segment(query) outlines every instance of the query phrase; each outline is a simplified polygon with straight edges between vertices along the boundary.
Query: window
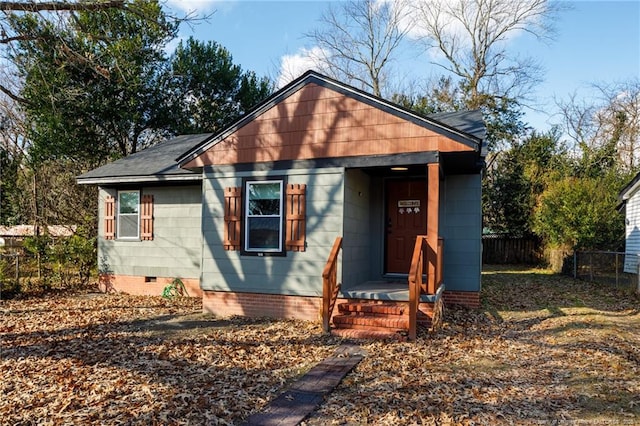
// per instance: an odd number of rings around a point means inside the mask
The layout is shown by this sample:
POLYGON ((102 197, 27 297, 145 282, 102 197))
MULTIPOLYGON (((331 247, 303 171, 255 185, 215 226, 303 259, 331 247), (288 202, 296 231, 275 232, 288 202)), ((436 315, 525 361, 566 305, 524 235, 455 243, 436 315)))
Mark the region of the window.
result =
POLYGON ((247 252, 266 253, 284 253, 283 246, 283 180, 269 180, 267 181, 245 181, 245 188, 246 199, 245 206, 244 249, 247 252))
POLYGON ((120 239, 139 239, 140 221, 139 209, 140 205, 140 191, 118 191, 117 230, 117 237, 120 239))
POLYGON ((243 187, 227 187, 224 191, 224 235, 223 246, 225 251, 240 251, 244 254, 262 255, 266 252, 273 254, 284 255, 284 251, 302 252, 306 251, 306 184, 289 184, 284 186, 283 180, 257 181, 244 181, 243 187), (273 227, 271 231, 267 231, 258 224, 260 220, 264 221, 270 218, 273 227), (268 208, 279 214, 266 215, 268 208), (284 250, 281 247, 284 232, 284 250), (242 236, 244 236, 244 244, 241 244, 242 236), (265 237, 270 233, 273 238, 265 237), (242 206, 251 206, 250 213, 247 207, 242 206), (267 244, 267 239, 274 244, 267 244), (253 222, 249 226, 249 218, 253 222))
POLYGON ((151 194, 140 195, 140 191, 129 190, 118 192, 117 215, 116 212, 116 198, 111 195, 107 194, 104 199, 104 228, 103 237, 107 240, 112 240, 116 238, 116 229, 118 238, 132 240, 139 239, 144 241, 153 240, 154 236, 154 196, 151 194), (118 226, 116 227, 116 216, 118 226))

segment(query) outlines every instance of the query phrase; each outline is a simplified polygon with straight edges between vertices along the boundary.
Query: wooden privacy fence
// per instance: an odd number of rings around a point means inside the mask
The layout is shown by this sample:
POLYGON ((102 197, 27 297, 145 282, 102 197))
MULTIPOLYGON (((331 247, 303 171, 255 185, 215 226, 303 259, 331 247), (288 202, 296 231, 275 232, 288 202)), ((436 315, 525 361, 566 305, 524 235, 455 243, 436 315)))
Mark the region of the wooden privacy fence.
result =
POLYGON ((501 235, 489 234, 482 237, 483 250, 482 255, 484 264, 539 264, 544 261, 543 252, 541 245, 541 241, 535 237, 509 237, 501 235))

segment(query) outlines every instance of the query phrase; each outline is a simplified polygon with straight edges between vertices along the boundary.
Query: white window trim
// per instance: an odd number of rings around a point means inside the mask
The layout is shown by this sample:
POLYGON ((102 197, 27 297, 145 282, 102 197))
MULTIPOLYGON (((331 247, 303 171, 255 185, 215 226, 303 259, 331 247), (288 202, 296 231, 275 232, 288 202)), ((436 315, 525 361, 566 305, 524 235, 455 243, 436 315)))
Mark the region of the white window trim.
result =
POLYGON ((266 180, 247 180, 244 184, 244 192, 245 196, 243 213, 244 231, 244 237, 243 246, 245 252, 250 253, 283 253, 284 251, 283 239, 284 227, 284 187, 284 179, 268 179, 266 180), (277 182, 279 185, 280 194, 279 215, 249 215, 249 198, 250 194, 249 187, 252 184, 272 184, 277 182), (279 229, 278 242, 278 248, 273 248, 269 249, 265 248, 249 248, 249 218, 252 217, 278 218, 279 229))
POLYGON ((116 224, 117 237, 115 237, 119 240, 140 240, 140 223, 141 195, 139 190, 124 190, 122 191, 118 191, 117 196, 117 204, 116 208, 117 218, 117 226, 116 224), (138 197, 138 208, 136 214, 129 213, 121 214, 120 211, 120 195, 124 193, 136 193, 138 197), (120 216, 137 216, 136 236, 122 236, 120 233, 122 227, 120 225, 120 216))

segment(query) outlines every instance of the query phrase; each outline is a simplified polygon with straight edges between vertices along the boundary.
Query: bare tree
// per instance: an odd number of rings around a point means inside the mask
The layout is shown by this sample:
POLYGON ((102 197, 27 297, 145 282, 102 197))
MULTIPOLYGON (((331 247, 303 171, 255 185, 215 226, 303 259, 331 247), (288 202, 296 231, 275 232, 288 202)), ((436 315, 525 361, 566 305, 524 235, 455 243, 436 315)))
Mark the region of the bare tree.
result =
MULTIPOLYGON (((13 158, 20 158, 24 156, 27 148, 24 114, 17 101, 3 92, 0 92, 0 146, 7 154, 13 158)), ((10 91, 17 93, 20 86, 17 78, 6 72, 6 68, 0 69, 0 79, 3 83, 10 91)))
MULTIPOLYGON (((0 91, 0 220, 2 224, 17 222, 22 222, 24 218, 28 216, 24 209, 22 201, 22 190, 19 186, 19 182, 24 176, 24 166, 27 155, 28 142, 26 134, 24 114, 17 102, 4 93, 0 91)), ((19 83, 17 79, 6 72, 6 67, 0 66, 0 80, 8 87, 17 92, 19 88, 19 83)))
POLYGON ((316 51, 316 61, 320 62, 319 67, 325 70, 335 78, 361 87, 380 97, 384 91, 391 62, 408 30, 405 20, 405 9, 400 2, 391 2, 372 0, 351 0, 331 4, 320 20, 322 27, 307 34, 306 37, 314 41, 320 49, 316 51))
POLYGON ((586 101, 580 98, 574 93, 566 100, 561 100, 556 102, 560 112, 562 124, 567 135, 572 141, 574 145, 574 151, 578 154, 582 151, 596 151, 608 145, 614 147, 618 167, 625 172, 636 172, 640 165, 640 80, 636 79, 610 84, 596 84, 592 86, 596 93, 586 101))
POLYGON ((413 3, 411 16, 415 26, 414 32, 434 57, 434 63, 460 78, 469 94, 468 107, 473 108, 483 106, 486 96, 521 100, 531 93, 532 87, 541 80, 542 68, 531 57, 520 57, 508 50, 508 43, 510 39, 524 33, 532 35, 539 39, 551 40, 553 35, 553 22, 559 11, 566 7, 559 2, 551 2, 547 0, 424 0, 413 3))

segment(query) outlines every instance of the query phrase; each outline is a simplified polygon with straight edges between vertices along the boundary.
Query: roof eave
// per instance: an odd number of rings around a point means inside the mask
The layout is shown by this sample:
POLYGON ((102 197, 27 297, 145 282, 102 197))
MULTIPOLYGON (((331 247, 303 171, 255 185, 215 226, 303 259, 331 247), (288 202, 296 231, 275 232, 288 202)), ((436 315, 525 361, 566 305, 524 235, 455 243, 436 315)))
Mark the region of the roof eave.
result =
POLYGON ((619 199, 621 202, 625 202, 636 192, 640 189, 640 172, 631 180, 631 182, 624 187, 619 194, 619 199))
POLYGON ((189 174, 187 175, 166 175, 144 176, 130 176, 110 177, 88 178, 76 178, 77 184, 84 185, 106 185, 111 184, 150 183, 173 182, 196 182, 202 180, 202 174, 189 174))

